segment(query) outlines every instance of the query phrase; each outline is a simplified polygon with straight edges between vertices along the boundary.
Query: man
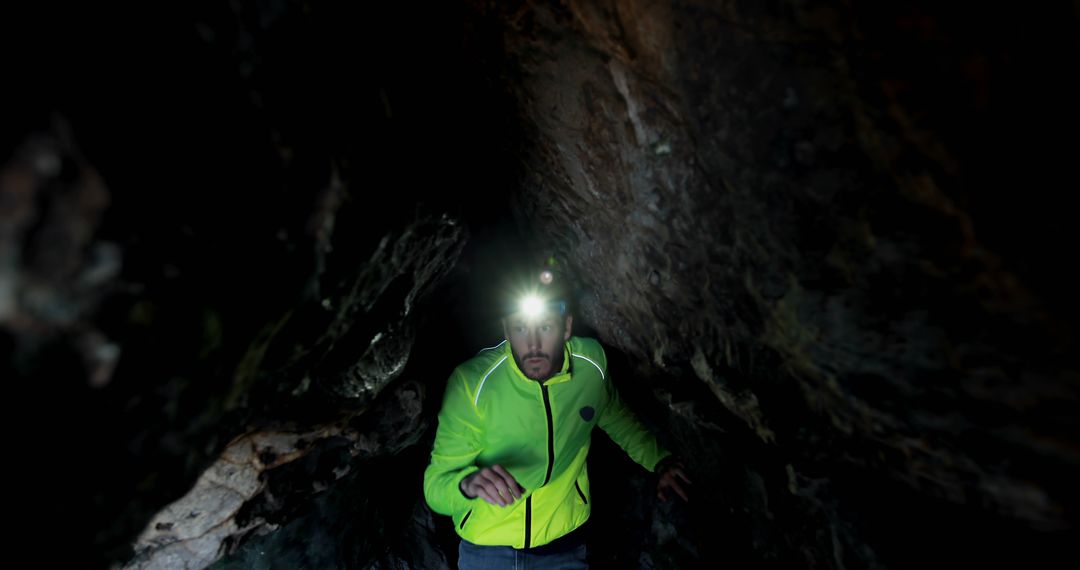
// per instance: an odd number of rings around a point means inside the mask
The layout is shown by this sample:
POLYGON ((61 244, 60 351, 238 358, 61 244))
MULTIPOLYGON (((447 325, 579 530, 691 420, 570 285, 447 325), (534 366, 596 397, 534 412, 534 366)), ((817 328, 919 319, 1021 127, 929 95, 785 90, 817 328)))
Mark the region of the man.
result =
MULTIPOLYGON (((502 319, 505 340, 457 367, 448 381, 431 460, 424 477, 425 497, 434 512, 451 516, 460 538, 459 568, 513 568, 526 564, 532 568, 587 568, 582 526, 590 516, 590 486, 585 463, 593 427, 598 425, 640 465, 659 473, 658 494, 664 501, 670 489, 686 500, 680 481, 690 482, 680 465, 623 405, 608 375, 606 357, 597 340, 572 336, 572 319, 565 297, 549 286, 536 286, 537 295, 529 296, 502 319)), ((551 283, 551 275, 546 271, 540 282, 551 283)))

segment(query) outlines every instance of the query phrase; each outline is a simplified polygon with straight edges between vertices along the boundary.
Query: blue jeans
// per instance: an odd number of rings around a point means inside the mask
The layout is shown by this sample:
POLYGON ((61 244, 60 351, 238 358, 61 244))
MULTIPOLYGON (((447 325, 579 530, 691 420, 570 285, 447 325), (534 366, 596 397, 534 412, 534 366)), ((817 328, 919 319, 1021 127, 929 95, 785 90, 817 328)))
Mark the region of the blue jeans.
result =
POLYGON ((582 544, 572 549, 562 552, 547 554, 538 554, 516 549, 506 546, 480 546, 461 539, 459 550, 459 570, 588 570, 586 559, 586 545, 582 544))

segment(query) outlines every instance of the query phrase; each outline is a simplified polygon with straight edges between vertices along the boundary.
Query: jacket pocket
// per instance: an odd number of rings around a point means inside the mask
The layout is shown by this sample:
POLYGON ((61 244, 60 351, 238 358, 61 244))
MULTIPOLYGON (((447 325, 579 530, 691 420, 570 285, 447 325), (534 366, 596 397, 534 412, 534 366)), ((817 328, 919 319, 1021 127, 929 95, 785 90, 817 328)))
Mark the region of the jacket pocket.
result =
POLYGON ((585 505, 588 505, 588 501, 585 495, 579 485, 577 481, 575 481, 575 487, 577 491, 577 492, 585 505))
POLYGON ((468 519, 471 516, 472 510, 471 508, 463 518, 459 526, 459 529, 463 529, 468 519))

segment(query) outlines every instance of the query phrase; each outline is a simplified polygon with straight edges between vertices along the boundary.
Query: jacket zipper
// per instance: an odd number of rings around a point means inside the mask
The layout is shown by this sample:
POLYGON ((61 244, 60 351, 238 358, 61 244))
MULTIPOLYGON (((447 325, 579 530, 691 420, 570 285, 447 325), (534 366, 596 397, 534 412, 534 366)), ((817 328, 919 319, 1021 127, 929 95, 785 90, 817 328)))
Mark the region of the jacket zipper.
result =
POLYGON ((542 388, 545 407, 547 417, 548 437, 548 467, 544 482, 541 486, 546 485, 550 480, 553 468, 554 458, 553 418, 549 398, 548 386, 544 385, 542 388))
POLYGON ((530 538, 531 536, 531 494, 527 499, 526 503, 525 524, 525 539, 524 548, 526 549, 530 548, 531 542, 530 538))
POLYGON ((586 499, 585 495, 582 491, 576 480, 575 483, 575 487, 577 491, 586 506, 588 504, 588 500, 586 499))
POLYGON ((472 510, 470 509, 462 520, 459 527, 461 529, 465 528, 464 527, 466 522, 471 515, 472 510))
MULTIPOLYGON (((549 387, 546 385, 541 385, 546 414, 548 433, 548 463, 547 470, 544 481, 541 487, 547 484, 550 480, 553 468, 554 458, 554 445, 553 422, 549 393, 549 387)), ((527 499, 526 505, 525 524, 525 537, 524 548, 530 548, 531 542, 531 494, 527 499)))

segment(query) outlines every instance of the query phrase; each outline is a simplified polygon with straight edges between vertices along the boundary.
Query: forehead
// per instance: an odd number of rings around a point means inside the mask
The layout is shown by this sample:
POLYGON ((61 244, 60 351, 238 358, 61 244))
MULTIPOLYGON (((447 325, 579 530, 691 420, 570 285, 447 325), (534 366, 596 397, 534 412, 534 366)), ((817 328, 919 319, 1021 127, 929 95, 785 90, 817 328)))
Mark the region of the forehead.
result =
POLYGON ((506 319, 506 323, 511 326, 526 325, 537 325, 546 324, 561 325, 562 319, 558 314, 551 312, 547 312, 541 315, 534 317, 528 317, 523 313, 520 312, 509 315, 506 319))

